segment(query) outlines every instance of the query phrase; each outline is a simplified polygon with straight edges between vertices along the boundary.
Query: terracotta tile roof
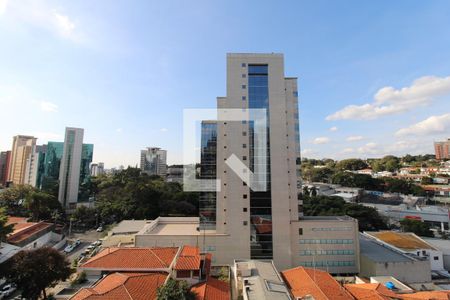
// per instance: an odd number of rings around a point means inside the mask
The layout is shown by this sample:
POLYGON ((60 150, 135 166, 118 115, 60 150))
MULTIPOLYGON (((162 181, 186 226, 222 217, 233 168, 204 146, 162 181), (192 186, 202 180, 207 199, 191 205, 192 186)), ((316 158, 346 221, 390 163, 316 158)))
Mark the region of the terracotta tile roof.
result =
POLYGON ((199 270, 201 261, 200 252, 198 247, 187 246, 183 246, 183 248, 179 256, 178 256, 176 264, 174 268, 176 270, 199 270))
POLYGON ((345 284, 344 287, 358 300, 389 300, 393 298, 397 298, 397 294, 388 289, 383 285, 379 283, 366 283, 364 284, 345 284))
POLYGON ((228 283, 211 277, 208 277, 207 281, 199 283, 191 287, 191 291, 196 294, 196 300, 231 300, 230 287, 228 283))
POLYGON ((93 288, 83 288, 70 298, 72 300, 124 300, 128 299, 133 300, 145 300, 156 299, 157 295, 157 289, 164 284, 168 276, 168 273, 113 273, 100 280, 93 288))
POLYGON ((331 275, 326 272, 302 267, 298 267, 280 272, 283 278, 294 297, 303 297, 307 295, 313 296, 315 300, 352 300, 354 299, 337 281, 333 279, 331 275))
POLYGON ((381 240, 398 248, 406 250, 427 249, 435 249, 433 247, 422 240, 412 233, 404 233, 388 231, 382 231, 380 232, 369 232, 367 233, 381 240))
POLYGON ((409 300, 449 300, 450 298, 450 291, 447 290, 443 291, 429 291, 417 292, 412 294, 408 294, 398 295, 399 300, 400 299, 409 300))
POLYGON ((39 235, 39 234, 53 226, 53 224, 44 222, 38 222, 40 223, 32 222, 28 222, 24 223, 15 223, 13 231, 7 238, 8 243, 14 244, 18 244, 35 235, 39 235))
POLYGON ((179 249, 176 247, 167 247, 163 248, 106 248, 83 264, 80 268, 89 268, 111 270, 123 270, 162 269, 169 268, 173 261, 179 249))

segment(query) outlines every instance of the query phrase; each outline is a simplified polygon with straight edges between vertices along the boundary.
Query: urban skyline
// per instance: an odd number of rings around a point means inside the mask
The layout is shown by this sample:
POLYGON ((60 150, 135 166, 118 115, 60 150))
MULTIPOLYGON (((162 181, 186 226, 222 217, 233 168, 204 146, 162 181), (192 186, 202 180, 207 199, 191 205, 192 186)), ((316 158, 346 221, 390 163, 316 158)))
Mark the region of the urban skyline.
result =
POLYGON ((0 11, 0 38, 12 41, 0 50, 0 56, 17 58, 5 61, 1 73, 0 102, 6 123, 18 125, 0 128, 0 151, 9 150, 11 137, 20 134, 37 136, 41 143, 64 138, 61 128, 72 126, 86 129, 86 139, 97 146, 94 161, 104 161, 107 167, 139 164, 138 150, 153 144, 168 150, 168 164, 181 163, 181 112, 186 108, 209 108, 218 91, 224 91, 223 78, 226 64, 217 63, 226 52, 277 52, 286 54, 286 72, 299 75, 300 123, 302 130, 302 156, 334 158, 433 153, 433 141, 448 139, 449 115, 447 104, 449 95, 448 52, 449 38, 445 31, 450 7, 447 2, 407 2, 363 4, 353 1, 343 4, 319 2, 293 4, 289 12, 274 5, 240 4, 239 9, 234 9, 231 3, 212 5, 206 2, 199 9, 180 4, 142 3, 135 9, 117 4, 109 6, 109 14, 103 11, 104 3, 100 1, 85 9, 85 3, 61 2, 17 2, 3 0, 0 11), (171 11, 170 18, 147 18, 146 12, 171 11), (221 11, 229 11, 236 17, 232 26, 220 17, 221 11), (252 27, 252 20, 262 17, 275 21, 252 27), (198 38, 207 36, 212 47, 199 48, 198 38), (25 118, 19 123, 15 122, 14 116, 20 114, 25 118), (141 39, 143 27, 150 38, 141 39), (216 34, 227 27, 227 35, 216 34), (202 25, 212 19, 211 27, 202 25), (175 34, 184 38, 173 39, 175 34), (107 34, 106 28, 115 34, 107 34))

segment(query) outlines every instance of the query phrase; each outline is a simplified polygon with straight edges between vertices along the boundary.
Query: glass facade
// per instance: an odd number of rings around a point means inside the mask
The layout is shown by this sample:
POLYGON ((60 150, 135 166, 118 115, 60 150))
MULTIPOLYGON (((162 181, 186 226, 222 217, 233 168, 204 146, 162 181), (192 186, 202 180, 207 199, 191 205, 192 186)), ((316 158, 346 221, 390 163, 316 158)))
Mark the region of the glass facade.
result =
MULTIPOLYGON (((201 162, 200 175, 201 179, 216 179, 216 168, 217 146, 217 123, 212 121, 203 121, 201 125, 201 162)), ((199 205, 200 227, 203 229, 215 229, 216 225, 216 192, 202 192, 200 195, 199 205)))
POLYGON ((255 141, 254 121, 249 121, 249 168, 255 174, 254 178, 260 178, 261 175, 266 178, 266 191, 260 192, 250 191, 250 220, 251 226, 250 247, 252 259, 273 259, 272 220, 270 172, 270 154, 269 109, 268 64, 264 65, 248 65, 248 109, 266 109, 267 115, 267 145, 262 145, 263 149, 257 148, 261 145, 255 141), (255 168, 257 162, 256 155, 261 155, 260 159, 266 159, 266 169, 255 168))
POLYGON ((63 153, 64 142, 48 142, 47 147, 46 153, 44 161, 42 181, 41 185, 41 189, 49 191, 58 191, 58 185, 60 166, 63 153))
POLYGON ((80 170, 80 175, 79 186, 80 184, 79 192, 78 201, 89 201, 91 180, 90 171, 90 164, 92 163, 93 155, 93 150, 94 144, 83 144, 82 147, 81 163, 80 170))

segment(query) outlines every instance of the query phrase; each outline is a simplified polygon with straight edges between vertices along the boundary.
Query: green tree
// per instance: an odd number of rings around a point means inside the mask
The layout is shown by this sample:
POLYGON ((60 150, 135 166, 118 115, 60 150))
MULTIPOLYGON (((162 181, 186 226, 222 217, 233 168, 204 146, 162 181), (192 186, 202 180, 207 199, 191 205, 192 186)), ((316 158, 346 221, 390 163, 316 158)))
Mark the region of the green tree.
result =
POLYGON ((419 236, 432 237, 434 237, 434 235, 430 228, 429 224, 422 222, 418 220, 408 219, 404 219, 400 221, 400 223, 401 227, 404 232, 412 232, 419 236))
POLYGON ((14 186, 3 190, 0 194, 0 206, 5 207, 8 214, 16 216, 26 216, 28 213, 22 204, 27 196, 32 192, 38 190, 29 185, 14 185, 14 186))
POLYGON ((310 197, 306 196, 303 200, 303 204, 304 214, 307 216, 339 216, 348 215, 358 220, 359 228, 360 231, 369 231, 387 229, 387 226, 385 222, 378 213, 376 209, 353 203, 346 203, 341 197, 331 196, 324 196, 310 197))
POLYGON ((424 185, 433 184, 433 179, 431 177, 425 176, 423 178, 422 176, 421 183, 422 184, 424 185))
POLYGON ((170 278, 165 285, 158 288, 157 295, 157 300, 195 300, 196 296, 193 292, 191 292, 188 285, 186 281, 178 281, 170 278))
POLYGON ((73 271, 70 267, 70 265, 65 256, 55 249, 47 247, 30 250, 23 250, 18 253, 12 258, 6 262, 7 266, 5 269, 7 279, 17 285, 18 289, 22 290, 22 297, 29 299, 37 299, 42 295, 45 300, 47 297, 45 290, 46 288, 55 286, 59 281, 66 280, 71 275, 73 271))
POLYGON ((8 221, 8 218, 5 212, 5 208, 1 207, 0 210, 0 242, 5 242, 8 235, 9 234, 13 231, 14 225, 12 224, 6 225, 8 221))
POLYGON ((354 171, 364 169, 368 167, 367 163, 360 159, 357 159, 353 158, 351 159, 347 159, 339 161, 336 165, 336 169, 343 170, 349 170, 354 171))
POLYGON ((37 221, 51 218, 53 210, 61 210, 61 206, 60 203, 54 196, 42 191, 32 191, 26 195, 24 206, 30 211, 33 221, 37 221))

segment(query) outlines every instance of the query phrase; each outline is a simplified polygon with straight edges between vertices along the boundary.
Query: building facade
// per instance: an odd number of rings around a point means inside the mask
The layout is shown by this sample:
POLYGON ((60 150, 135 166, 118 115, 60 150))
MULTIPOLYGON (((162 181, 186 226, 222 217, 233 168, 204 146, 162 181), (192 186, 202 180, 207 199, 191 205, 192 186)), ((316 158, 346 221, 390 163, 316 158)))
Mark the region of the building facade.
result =
POLYGON ((51 190, 58 191, 59 183, 58 185, 59 177, 59 172, 61 164, 62 156, 63 156, 64 144, 63 142, 48 142, 47 147, 46 153, 44 161, 44 168, 43 172, 41 188, 45 190, 51 190))
POLYGON ((446 140, 448 141, 436 142, 434 143, 435 153, 436 159, 440 160, 445 159, 450 159, 450 139, 446 140))
POLYGON ((5 186, 7 186, 6 185, 8 178, 9 168, 11 157, 11 151, 2 151, 4 152, 0 152, 0 185, 5 186))
POLYGON ((148 147, 147 149, 141 150, 140 163, 140 167, 143 172, 149 175, 156 175, 165 177, 167 173, 167 164, 166 159, 167 155, 167 151, 160 148, 154 147, 148 147))
POLYGON ((27 158, 24 183, 32 186, 40 188, 42 184, 42 178, 43 178, 46 149, 46 144, 41 146, 34 146, 28 158, 27 158))
POLYGON ((33 148, 36 144, 37 137, 29 136, 19 135, 13 137, 13 142, 11 150, 11 155, 10 164, 8 172, 8 180, 14 184, 24 184, 25 176, 26 163, 29 156, 33 150, 33 148))
POLYGON ((90 171, 89 166, 92 161, 93 151, 93 144, 83 144, 84 129, 78 128, 67 128, 66 130, 62 156, 59 171, 59 186, 58 199, 64 208, 71 210, 76 208, 76 204, 80 199, 78 198, 86 197, 83 193, 83 185, 86 185, 87 181, 90 180, 90 171))
POLYGON ((93 177, 99 176, 105 173, 104 167, 104 163, 100 162, 98 163, 92 163, 90 167, 90 175, 93 177))

